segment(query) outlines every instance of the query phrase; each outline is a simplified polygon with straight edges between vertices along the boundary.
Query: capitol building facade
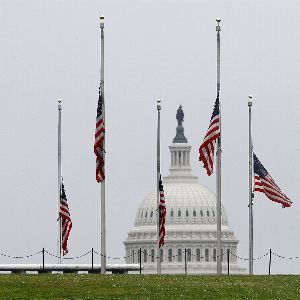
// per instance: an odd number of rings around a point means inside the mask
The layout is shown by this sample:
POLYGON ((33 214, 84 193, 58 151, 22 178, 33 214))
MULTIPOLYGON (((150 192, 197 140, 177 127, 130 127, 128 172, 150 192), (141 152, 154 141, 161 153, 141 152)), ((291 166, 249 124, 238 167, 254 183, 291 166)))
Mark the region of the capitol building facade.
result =
MULTIPOLYGON (((126 252, 126 263, 136 263, 140 261, 138 253, 141 248, 141 261, 144 274, 155 274, 157 270, 156 257, 161 256, 161 274, 176 274, 185 273, 186 267, 188 274, 216 274, 217 266, 216 258, 217 240, 216 203, 216 195, 203 185, 199 183, 197 177, 193 176, 190 164, 190 156, 191 146, 184 135, 184 130, 182 122, 178 122, 175 138, 170 146, 171 161, 168 176, 163 178, 163 183, 167 210, 165 243, 157 256, 157 192, 153 191, 146 196, 138 208, 133 228, 124 243, 126 252)), ((229 263, 231 274, 239 274, 246 273, 246 269, 238 267, 236 256, 238 242, 233 231, 229 228, 227 215, 222 205, 221 219, 222 223, 221 229, 222 249, 222 267, 223 273, 227 273, 227 251, 231 251, 229 263)), ((176 111, 184 116, 181 107, 176 111)))

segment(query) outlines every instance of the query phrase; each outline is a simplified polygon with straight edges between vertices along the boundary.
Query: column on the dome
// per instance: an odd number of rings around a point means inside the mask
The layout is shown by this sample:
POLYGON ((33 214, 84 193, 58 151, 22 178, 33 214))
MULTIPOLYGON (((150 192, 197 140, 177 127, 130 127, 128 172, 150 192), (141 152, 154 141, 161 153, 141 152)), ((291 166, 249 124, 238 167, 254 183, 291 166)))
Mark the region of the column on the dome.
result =
POLYGON ((188 168, 188 161, 189 151, 186 151, 186 165, 188 168))
POLYGON ((171 154, 172 160, 172 167, 174 167, 175 162, 175 158, 174 151, 171 152, 172 156, 171 154))
POLYGON ((179 167, 180 169, 183 165, 183 153, 180 149, 179 152, 179 156, 180 160, 179 163, 179 167))

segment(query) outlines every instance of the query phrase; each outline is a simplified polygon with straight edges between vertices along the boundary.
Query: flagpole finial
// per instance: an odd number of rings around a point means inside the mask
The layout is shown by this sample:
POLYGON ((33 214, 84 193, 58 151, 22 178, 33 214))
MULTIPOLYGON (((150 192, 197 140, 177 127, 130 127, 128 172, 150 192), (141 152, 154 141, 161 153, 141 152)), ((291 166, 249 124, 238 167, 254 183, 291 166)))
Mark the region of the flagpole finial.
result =
POLYGON ((249 95, 248 98, 249 98, 248 102, 248 106, 251 107, 252 105, 252 95, 249 95))
POLYGON ((221 22, 221 18, 216 18, 217 23, 216 30, 216 31, 220 32, 218 31, 221 31, 220 22, 221 22))
POLYGON ((58 110, 61 111, 62 109, 62 104, 61 106, 62 100, 63 99, 58 99, 58 110))
POLYGON ((104 28, 104 17, 101 13, 100 18, 100 28, 104 28))
POLYGON ((157 101, 158 105, 157 103, 157 110, 160 111, 161 109, 161 104, 160 106, 161 101, 159 98, 157 101))

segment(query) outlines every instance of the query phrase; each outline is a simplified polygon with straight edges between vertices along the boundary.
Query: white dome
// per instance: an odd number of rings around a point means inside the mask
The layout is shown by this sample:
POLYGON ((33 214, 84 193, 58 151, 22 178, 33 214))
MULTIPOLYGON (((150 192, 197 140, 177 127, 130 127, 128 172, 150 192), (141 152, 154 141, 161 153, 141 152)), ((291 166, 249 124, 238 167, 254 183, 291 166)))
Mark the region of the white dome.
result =
MULTIPOLYGON (((187 224, 216 224, 216 195, 206 187, 198 183, 197 178, 191 178, 178 182, 175 178, 165 177, 163 181, 167 212, 166 225, 187 224)), ((143 200, 137 212, 135 220, 135 226, 152 225, 156 225, 157 192, 151 192, 143 200)), ((228 220, 224 207, 222 207, 222 225, 228 225, 228 220)))

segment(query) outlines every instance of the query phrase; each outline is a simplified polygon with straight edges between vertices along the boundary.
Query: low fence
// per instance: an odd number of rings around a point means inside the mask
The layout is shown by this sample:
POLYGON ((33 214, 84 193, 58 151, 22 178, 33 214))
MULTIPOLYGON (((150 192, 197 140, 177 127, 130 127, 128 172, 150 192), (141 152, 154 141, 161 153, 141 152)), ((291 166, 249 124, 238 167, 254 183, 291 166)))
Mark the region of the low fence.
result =
MULTIPOLYGON (((0 256, 12 259, 17 259, 17 260, 29 258, 39 255, 43 256, 42 257, 42 267, 44 271, 45 265, 45 257, 46 255, 65 261, 76 260, 86 256, 90 255, 92 271, 95 265, 94 260, 94 255, 103 256, 102 254, 92 248, 92 249, 78 256, 72 257, 61 257, 50 252, 44 248, 37 252, 30 254, 22 256, 12 256, 4 253, 0 253, 0 256)), ((149 254, 144 250, 143 252, 141 248, 136 252, 133 251, 130 255, 118 257, 108 256, 104 256, 108 259, 117 260, 123 259, 127 259, 132 257, 134 263, 134 258, 137 257, 137 262, 139 265, 139 273, 142 274, 142 255, 150 257, 153 262, 158 259, 163 259, 160 257, 149 254)), ((272 255, 280 259, 285 259, 289 260, 300 259, 300 256, 291 257, 287 257, 274 252, 270 249, 269 251, 262 255, 258 257, 253 259, 253 261, 257 261, 267 256, 268 256, 268 274, 271 275, 272 255)), ((227 262, 227 274, 230 275, 230 269, 231 257, 244 261, 249 261, 249 258, 244 258, 237 255, 233 253, 227 248, 227 252, 220 255, 223 261, 227 262), (226 260, 223 260, 223 256, 226 256, 226 260)), ((191 256, 196 257, 196 255, 190 251, 187 251, 191 249, 184 249, 184 255, 182 261, 184 265, 185 274, 188 275, 188 264, 195 262, 191 260, 191 256)), ((219 256, 211 256, 206 262, 213 260, 215 262, 219 256)), ((165 257, 167 259, 174 259, 180 255, 173 255, 165 257)), ((197 256, 198 259, 207 259, 207 257, 201 256, 197 256)))

